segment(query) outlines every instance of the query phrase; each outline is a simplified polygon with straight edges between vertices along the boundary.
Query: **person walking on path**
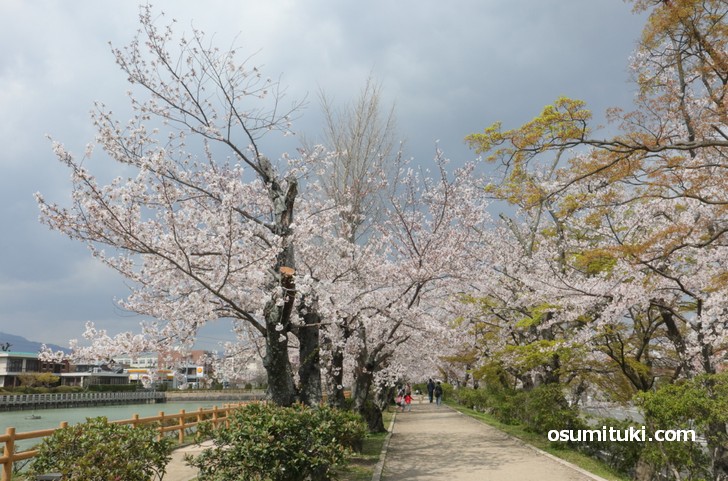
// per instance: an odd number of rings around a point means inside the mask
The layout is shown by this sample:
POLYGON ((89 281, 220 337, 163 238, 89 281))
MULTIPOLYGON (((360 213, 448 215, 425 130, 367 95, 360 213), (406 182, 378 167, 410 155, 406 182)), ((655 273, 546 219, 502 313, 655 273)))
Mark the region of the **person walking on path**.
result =
POLYGON ((405 399, 404 401, 406 390, 405 392, 405 387, 402 387, 398 389, 397 395, 395 399, 398 409, 404 412, 405 404, 405 399))
POLYGON ((442 404, 443 389, 440 381, 438 381, 434 389, 434 395, 436 400, 436 404, 438 407, 442 404))
POLYGON ((471 418, 462 415, 447 406, 437 407, 430 404, 422 404, 415 415, 402 416, 396 415, 392 434, 386 453, 381 481, 475 481, 605 481, 567 463, 556 460, 544 453, 529 447, 498 430, 471 418))
POLYGON ((433 401, 434 392, 435 388, 435 384, 432 378, 428 379, 427 388, 429 398, 429 402, 432 403, 433 401))

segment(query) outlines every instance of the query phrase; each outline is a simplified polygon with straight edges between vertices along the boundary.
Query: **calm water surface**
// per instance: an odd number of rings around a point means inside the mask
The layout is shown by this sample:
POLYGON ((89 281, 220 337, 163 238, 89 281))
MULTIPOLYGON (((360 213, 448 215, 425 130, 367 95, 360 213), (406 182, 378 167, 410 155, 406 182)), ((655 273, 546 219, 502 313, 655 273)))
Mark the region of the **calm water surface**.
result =
MULTIPOLYGON (((201 407, 205 409, 211 408, 215 405, 221 406, 228 401, 189 401, 187 402, 171 402, 156 404, 136 404, 112 406, 100 406, 77 408, 46 409, 0 412, 0 434, 5 434, 7 427, 15 427, 17 432, 23 432, 47 429, 58 427, 64 421, 73 424, 85 421, 87 417, 105 416, 110 420, 132 419, 134 413, 142 417, 156 416, 160 411, 170 414, 177 413, 183 409, 188 412, 195 411, 201 407), (40 419, 28 419, 34 415, 40 416, 40 419)), ((35 444, 38 440, 28 440, 23 443, 35 444)), ((21 448, 26 447, 22 442, 18 442, 21 448)), ((0 453, 2 444, 0 443, 0 453)))

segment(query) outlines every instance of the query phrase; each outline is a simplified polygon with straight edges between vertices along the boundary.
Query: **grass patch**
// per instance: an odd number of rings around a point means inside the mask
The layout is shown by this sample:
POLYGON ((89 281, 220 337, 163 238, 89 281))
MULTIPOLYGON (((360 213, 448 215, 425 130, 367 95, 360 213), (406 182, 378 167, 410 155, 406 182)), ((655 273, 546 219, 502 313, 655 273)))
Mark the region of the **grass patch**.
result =
MULTIPOLYGON (((372 478, 376 464, 378 463, 380 454, 388 432, 382 433, 368 434, 363 443, 363 448, 361 452, 353 454, 348 460, 348 465, 337 473, 340 481, 368 481, 372 478)), ((383 417, 385 427, 389 427, 393 413, 385 411, 383 417)))
POLYGON ((496 419, 492 416, 486 413, 475 411, 460 405, 447 403, 447 405, 468 416, 481 421, 506 433, 528 444, 573 464, 587 471, 611 481, 630 481, 630 478, 624 476, 616 472, 604 463, 599 460, 569 448, 563 447, 556 447, 544 437, 538 434, 527 431, 520 425, 510 425, 504 424, 496 419))

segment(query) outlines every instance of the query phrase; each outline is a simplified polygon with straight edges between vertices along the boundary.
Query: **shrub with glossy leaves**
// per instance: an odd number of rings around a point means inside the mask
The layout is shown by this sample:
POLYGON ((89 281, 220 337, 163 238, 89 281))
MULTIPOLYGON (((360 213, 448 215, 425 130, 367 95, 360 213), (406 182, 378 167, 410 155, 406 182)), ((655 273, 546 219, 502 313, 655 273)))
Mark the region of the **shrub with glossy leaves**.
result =
POLYGON ((725 479, 721 472, 728 471, 728 425, 728 371, 717 374, 698 376, 675 384, 665 385, 653 392, 640 393, 635 399, 644 417, 649 436, 655 440, 645 445, 645 459, 657 470, 666 469, 672 472, 680 472, 685 480, 712 479, 725 479), (677 442, 663 442, 657 440, 655 430, 671 430, 682 431, 687 438, 677 442), (701 437, 694 440, 689 435, 689 431, 694 431, 701 437))
POLYGON ((137 426, 110 424, 105 417, 87 418, 86 422, 59 429, 43 440, 38 449, 38 453, 29 470, 30 476, 53 472, 61 473, 64 481, 140 481, 161 480, 169 460, 172 441, 167 438, 157 440, 157 430, 150 426, 137 426))
POLYGON ((366 428, 359 416, 354 413, 325 407, 313 408, 301 406, 281 407, 270 404, 251 404, 240 408, 232 414, 229 427, 214 430, 209 426, 200 427, 199 434, 204 437, 208 436, 213 439, 215 447, 207 450, 195 458, 188 458, 188 463, 200 469, 198 479, 202 481, 301 481, 305 480, 318 481, 332 479, 335 468, 342 465, 351 449, 362 441, 366 433, 366 428))

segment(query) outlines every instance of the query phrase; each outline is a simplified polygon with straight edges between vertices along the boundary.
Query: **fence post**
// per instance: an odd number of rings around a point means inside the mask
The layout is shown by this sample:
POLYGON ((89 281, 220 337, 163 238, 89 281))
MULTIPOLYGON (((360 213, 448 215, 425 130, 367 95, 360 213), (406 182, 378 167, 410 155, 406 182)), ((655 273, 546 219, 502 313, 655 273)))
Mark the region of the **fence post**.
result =
POLYGON ((217 429, 218 427, 218 408, 215 404, 215 406, 213 406, 212 420, 213 425, 213 429, 217 429))
POLYGON ((15 427, 8 427, 6 431, 6 435, 10 438, 5 443, 3 454, 8 460, 3 464, 2 481, 10 481, 12 476, 13 462, 14 449, 15 435, 15 427))
POLYGON ((134 413, 132 417, 132 427, 135 428, 138 426, 139 422, 139 414, 134 413))
POLYGON ((160 419, 159 434, 157 438, 157 441, 161 441, 162 438, 164 434, 163 427, 164 429, 164 415, 165 417, 164 411, 160 411, 158 415, 159 415, 160 419))
POLYGON ((180 411, 180 415, 178 425, 179 423, 178 442, 181 445, 184 441, 185 427, 184 429, 185 423, 185 410, 183 409, 181 410, 180 411))

